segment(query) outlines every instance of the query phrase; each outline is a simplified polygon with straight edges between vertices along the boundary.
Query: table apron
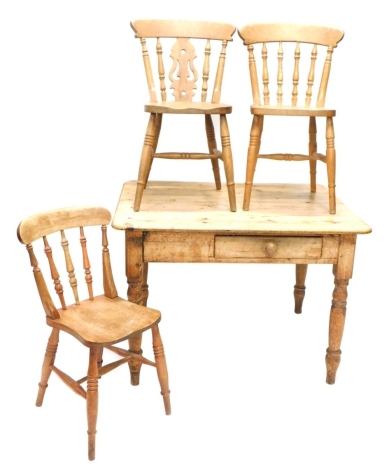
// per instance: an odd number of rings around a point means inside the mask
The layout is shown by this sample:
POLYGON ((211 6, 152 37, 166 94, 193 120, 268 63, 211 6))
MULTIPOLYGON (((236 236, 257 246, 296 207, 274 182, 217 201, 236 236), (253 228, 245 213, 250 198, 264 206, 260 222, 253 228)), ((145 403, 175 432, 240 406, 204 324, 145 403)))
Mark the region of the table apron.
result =
POLYGON ((248 235, 200 232, 143 232, 143 262, 193 262, 236 263, 258 263, 327 264, 337 264, 340 241, 340 235, 330 235, 316 236, 248 235))

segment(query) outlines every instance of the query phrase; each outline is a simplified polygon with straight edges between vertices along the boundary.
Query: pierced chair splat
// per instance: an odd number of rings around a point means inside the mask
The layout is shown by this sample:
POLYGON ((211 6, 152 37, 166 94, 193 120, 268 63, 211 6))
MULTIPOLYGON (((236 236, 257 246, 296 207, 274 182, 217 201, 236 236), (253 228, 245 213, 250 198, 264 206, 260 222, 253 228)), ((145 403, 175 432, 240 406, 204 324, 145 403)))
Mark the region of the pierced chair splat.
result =
POLYGON ((152 164, 154 158, 172 159, 211 160, 217 190, 221 189, 221 181, 218 160, 223 162, 227 183, 230 211, 236 211, 236 203, 233 164, 229 130, 226 115, 233 111, 230 105, 220 103, 222 82, 225 65, 227 43, 231 41, 236 28, 230 24, 200 21, 137 20, 130 23, 136 37, 140 39, 150 101, 145 104, 145 112, 150 113, 141 158, 134 207, 134 211, 139 211, 144 190, 147 184, 152 164), (189 115, 204 115, 208 153, 190 152, 172 152, 156 153, 164 114, 189 115), (208 93, 211 74, 211 51, 215 42, 222 42, 217 64, 212 93, 209 100, 208 93), (158 95, 153 75, 152 63, 147 44, 154 39, 156 47, 156 67, 158 74, 160 98, 158 95), (164 67, 164 51, 162 45, 168 38, 175 40, 170 55, 172 66, 164 67), (220 120, 221 151, 217 147, 212 115, 218 115, 220 120), (203 56, 202 70, 197 69, 196 65, 200 60, 199 47, 195 49, 197 43, 202 44, 203 56), (166 70, 168 70, 172 100, 168 99, 169 92, 166 91, 166 70), (197 83, 201 74, 202 78, 201 90, 197 83))

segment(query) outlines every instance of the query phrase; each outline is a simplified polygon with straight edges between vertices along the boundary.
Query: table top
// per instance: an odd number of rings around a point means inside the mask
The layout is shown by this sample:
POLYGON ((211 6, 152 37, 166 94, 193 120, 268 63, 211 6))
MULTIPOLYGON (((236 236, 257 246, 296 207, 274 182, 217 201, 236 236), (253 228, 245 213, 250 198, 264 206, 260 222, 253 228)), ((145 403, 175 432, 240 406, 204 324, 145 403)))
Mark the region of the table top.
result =
POLYGON ((221 232, 294 235, 337 234, 366 234, 371 232, 371 228, 337 199, 337 213, 333 215, 329 214, 328 203, 328 189, 318 185, 316 193, 310 193, 309 185, 297 184, 256 184, 252 191, 250 211, 241 210, 243 200, 244 184, 236 184, 237 212, 230 212, 226 185, 218 192, 213 183, 181 182, 149 182, 144 191, 140 211, 135 213, 133 208, 136 186, 136 181, 129 181, 124 184, 112 223, 113 228, 121 230, 221 232))

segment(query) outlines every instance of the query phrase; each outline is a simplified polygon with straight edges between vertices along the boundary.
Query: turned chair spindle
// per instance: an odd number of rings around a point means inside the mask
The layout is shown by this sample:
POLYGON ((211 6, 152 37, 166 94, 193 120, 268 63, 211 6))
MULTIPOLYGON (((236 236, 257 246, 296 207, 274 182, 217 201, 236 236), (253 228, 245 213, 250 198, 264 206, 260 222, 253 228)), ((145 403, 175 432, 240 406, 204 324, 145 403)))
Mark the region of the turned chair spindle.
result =
POLYGON ((73 262, 70 254, 69 247, 69 243, 65 235, 65 231, 61 229, 61 245, 63 249, 65 258, 66 269, 68 273, 69 283, 72 289, 74 298, 76 304, 79 305, 79 298, 77 286, 77 280, 75 275, 73 262))

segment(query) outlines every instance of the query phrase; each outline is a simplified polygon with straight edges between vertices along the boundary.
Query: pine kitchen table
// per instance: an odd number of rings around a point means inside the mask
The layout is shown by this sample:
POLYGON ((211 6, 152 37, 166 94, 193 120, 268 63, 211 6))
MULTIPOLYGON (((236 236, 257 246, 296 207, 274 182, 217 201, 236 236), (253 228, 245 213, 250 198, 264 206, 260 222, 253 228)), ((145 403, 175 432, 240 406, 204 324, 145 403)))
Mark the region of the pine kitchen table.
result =
MULTIPOLYGON (((236 194, 238 205, 238 212, 231 212, 225 188, 216 192, 214 183, 149 182, 143 196, 141 211, 135 212, 133 208, 137 181, 129 181, 124 184, 112 224, 115 229, 125 230, 126 272, 128 283, 128 299, 133 302, 146 305, 148 294, 147 278, 148 264, 153 262, 240 263, 263 263, 282 264, 287 263, 296 265, 295 312, 300 314, 305 291, 305 280, 308 264, 333 264, 334 286, 329 324, 329 345, 326 353, 327 383, 333 384, 340 361, 340 349, 346 313, 347 285, 352 276, 357 235, 370 233, 372 229, 338 200, 336 215, 328 214, 328 190, 318 185, 316 193, 311 193, 308 185, 269 184, 253 186, 250 211, 242 211, 244 184, 236 184, 236 194)), ((132 385, 137 385, 139 381, 140 364, 135 362, 130 364, 132 385)), ((130 342, 130 351, 141 354, 141 335, 130 342)))

